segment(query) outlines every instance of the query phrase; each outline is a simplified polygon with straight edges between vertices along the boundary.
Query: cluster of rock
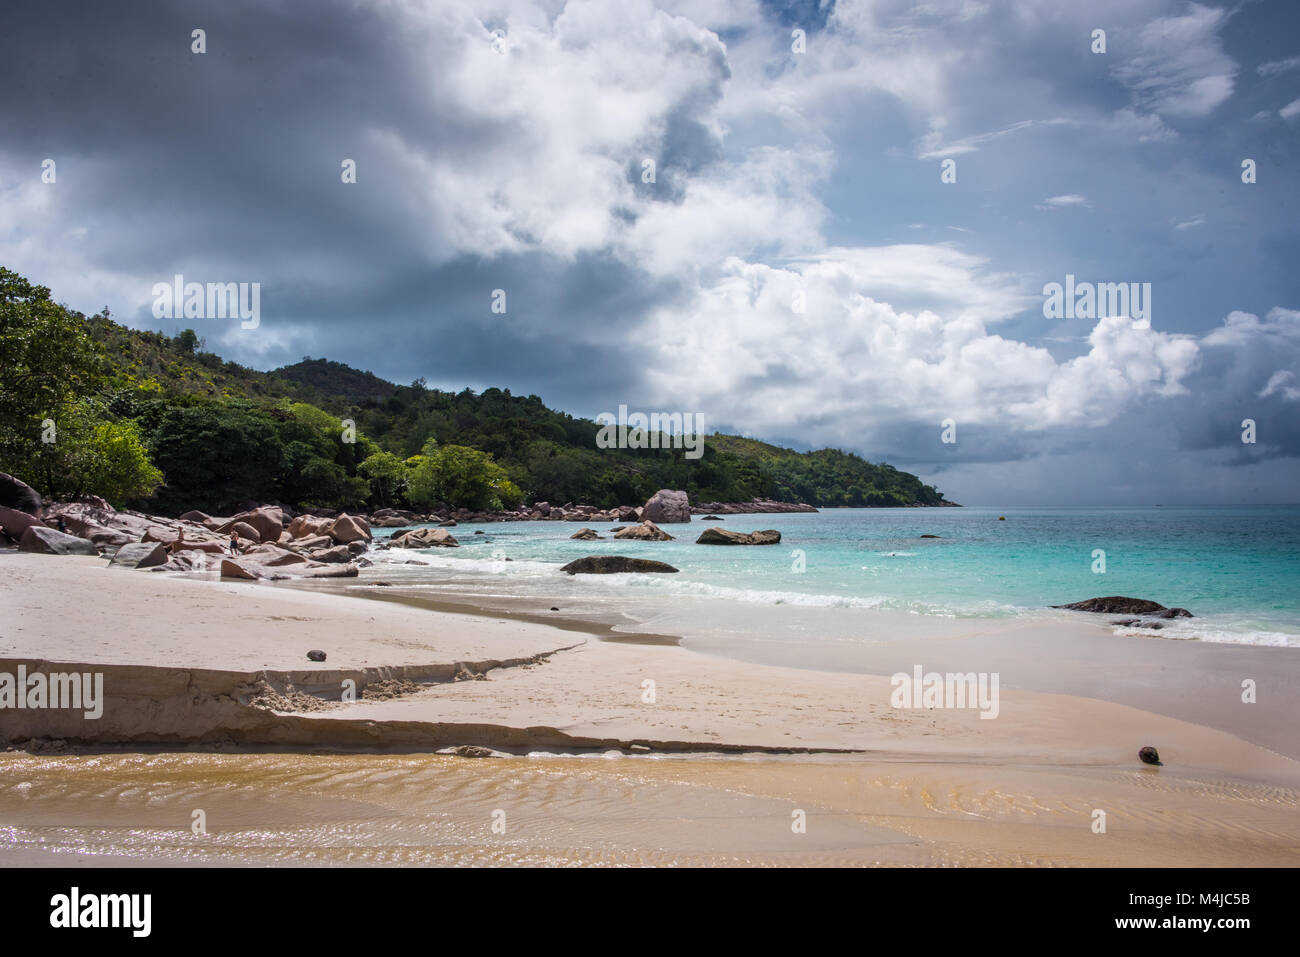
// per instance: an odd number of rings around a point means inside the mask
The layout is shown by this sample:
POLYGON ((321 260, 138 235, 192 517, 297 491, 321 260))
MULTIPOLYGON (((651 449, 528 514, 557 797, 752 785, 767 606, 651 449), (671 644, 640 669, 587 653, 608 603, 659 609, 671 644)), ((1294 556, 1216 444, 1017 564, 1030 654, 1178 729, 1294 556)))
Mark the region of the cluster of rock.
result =
POLYGON ((39 495, 17 479, 0 472, 0 544, 16 544, 20 551, 65 555, 72 554, 99 555, 122 567, 169 571, 202 571, 217 566, 222 577, 249 579, 279 579, 289 577, 351 577, 357 575, 372 536, 369 522, 364 517, 339 514, 329 517, 305 514, 289 519, 280 506, 258 506, 228 517, 215 517, 193 510, 175 519, 116 509, 97 497, 43 506, 39 495), (232 533, 239 548, 233 553, 230 547, 232 533))
POLYGON ((444 528, 418 528, 392 537, 389 541, 378 546, 380 548, 387 548, 391 547, 421 549, 435 547, 458 547, 460 542, 444 528))
MULTIPOLYGON (((723 545, 759 545, 778 544, 781 540, 780 532, 775 530, 764 530, 746 533, 713 527, 705 530, 696 540, 696 544, 723 545)), ((661 529, 652 521, 647 520, 635 525, 616 528, 613 535, 614 539, 645 541, 672 541, 674 537, 661 529)), ((585 527, 569 537, 576 540, 601 540, 599 533, 592 529, 585 527)))
MULTIPOLYGON (((686 491, 664 489, 657 492, 642 506, 625 505, 604 509, 595 506, 570 503, 556 506, 544 501, 500 512, 477 511, 440 505, 428 514, 399 509, 383 509, 368 516, 372 527, 398 527, 422 524, 443 524, 477 522, 547 521, 568 521, 588 523, 637 523, 648 520, 658 525, 691 522, 691 515, 817 512, 811 505, 785 503, 756 498, 749 502, 725 503, 691 506, 686 491)), ((315 509, 312 514, 335 514, 323 509, 315 509)))
MULTIPOLYGON (((642 506, 605 509, 571 503, 558 507, 542 502, 510 512, 485 513, 443 506, 430 513, 385 507, 369 515, 353 515, 329 509, 312 509, 297 515, 286 506, 248 504, 232 516, 213 516, 193 510, 176 519, 117 509, 95 497, 45 506, 38 493, 17 479, 0 472, 0 545, 12 544, 25 551, 105 556, 119 566, 168 571, 206 570, 216 564, 224 578, 277 579, 288 577, 352 577, 368 562, 363 556, 372 542, 372 528, 423 526, 391 537, 378 548, 412 548, 459 547, 459 541, 446 529, 464 521, 568 521, 628 523, 612 529, 614 539, 637 541, 674 541, 659 525, 689 523, 693 513, 720 512, 734 514, 817 511, 813 507, 756 499, 747 503, 716 503, 692 508, 685 491, 661 489, 642 506), (229 548, 232 533, 239 545, 236 553, 229 548)), ((746 533, 709 528, 697 540, 698 544, 776 544, 781 533, 769 530, 746 533)), ((570 537, 580 540, 600 540, 602 535, 586 526, 570 537)))
POLYGON ((690 509, 692 513, 702 515, 750 514, 765 513, 814 513, 819 510, 811 505, 779 502, 767 499, 755 498, 748 502, 738 503, 709 503, 697 504, 690 509))
MULTIPOLYGON (((530 506, 524 505, 513 511, 485 512, 439 506, 431 514, 385 508, 369 517, 373 527, 398 527, 421 524, 453 525, 465 522, 559 521, 581 522, 585 524, 615 523, 660 525, 691 522, 693 514, 708 515, 715 513, 738 514, 800 512, 817 512, 813 506, 777 502, 757 498, 747 503, 716 503, 706 506, 691 506, 686 491, 665 489, 657 491, 643 506, 619 506, 607 509, 571 503, 558 506, 543 501, 530 506)), ((646 533, 639 532, 621 537, 639 538, 646 533)), ((423 544, 406 547, 429 547, 423 544)), ((457 544, 452 540, 442 545, 457 544)), ((654 540, 670 540, 671 536, 654 540)))

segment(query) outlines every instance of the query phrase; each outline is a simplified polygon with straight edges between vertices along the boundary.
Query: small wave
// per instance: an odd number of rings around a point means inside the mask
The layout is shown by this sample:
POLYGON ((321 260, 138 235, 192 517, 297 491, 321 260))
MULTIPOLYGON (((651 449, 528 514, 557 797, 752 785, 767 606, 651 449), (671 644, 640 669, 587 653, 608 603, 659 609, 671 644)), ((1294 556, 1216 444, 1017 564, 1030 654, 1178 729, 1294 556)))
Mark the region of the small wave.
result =
POLYGON ((445 552, 408 549, 396 554, 390 551, 381 551, 367 554, 371 561, 377 565, 408 565, 413 561, 425 567, 457 571, 464 573, 489 575, 553 573, 558 567, 552 563, 515 559, 472 558, 466 557, 450 557, 445 552))
POLYGON ((1300 634, 1262 630, 1241 630, 1230 628, 1203 626, 1192 624, 1181 624, 1157 629, 1136 626, 1115 626, 1113 632, 1117 635, 1138 635, 1144 637, 1181 641, 1195 641, 1275 647, 1289 647, 1300 648, 1300 634))
POLYGON ((669 592, 675 595, 763 604, 785 604, 812 607, 878 608, 886 605, 890 600, 882 596, 848 596, 795 592, 775 589, 747 589, 709 584, 703 582, 633 574, 618 574, 585 579, 591 586, 612 590, 632 590, 669 592))

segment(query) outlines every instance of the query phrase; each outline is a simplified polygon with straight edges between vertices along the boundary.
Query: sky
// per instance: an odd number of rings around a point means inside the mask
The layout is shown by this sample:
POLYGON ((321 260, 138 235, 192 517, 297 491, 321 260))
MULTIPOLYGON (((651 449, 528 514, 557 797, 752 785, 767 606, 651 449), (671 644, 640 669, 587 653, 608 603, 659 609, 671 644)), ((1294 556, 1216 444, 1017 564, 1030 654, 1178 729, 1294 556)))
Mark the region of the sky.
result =
POLYGON ((757 0, 579 0, 68 3, 46 0, 10 7, 0 39, 0 263, 52 289, 57 301, 143 329, 196 329, 210 351, 261 370, 322 356, 398 381, 449 389, 503 387, 579 416, 629 411, 697 413, 713 429, 805 449, 834 446, 914 472, 962 504, 1026 505, 1300 502, 1300 5, 1288 0, 1198 4, 1181 0, 957 0, 764 3, 757 0), (259 283, 259 320, 157 316, 157 283, 259 283), (1137 295, 1060 315, 1044 290, 1074 284, 1123 284, 1137 295))

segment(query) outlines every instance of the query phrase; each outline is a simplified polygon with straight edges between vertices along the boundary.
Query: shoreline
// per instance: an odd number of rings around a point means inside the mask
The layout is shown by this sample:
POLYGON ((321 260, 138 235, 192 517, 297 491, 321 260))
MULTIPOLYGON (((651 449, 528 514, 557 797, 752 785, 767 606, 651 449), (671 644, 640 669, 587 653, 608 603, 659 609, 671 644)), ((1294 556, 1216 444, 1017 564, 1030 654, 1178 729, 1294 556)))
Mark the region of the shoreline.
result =
MULTIPOLYGON (((608 747, 652 743, 664 750, 877 751, 888 726, 940 728, 946 735, 998 741, 1019 704, 1021 716, 1050 710, 1104 712, 1126 724, 1138 721, 1188 735, 1193 728, 1230 738, 1300 769, 1292 756, 1251 744, 1219 727, 1175 718, 1096 698, 1004 688, 1003 721, 982 722, 973 710, 891 709, 886 675, 798 668, 729 658, 675 644, 599 640, 610 628, 572 619, 549 621, 482 609, 473 614, 431 609, 428 599, 330 592, 322 588, 204 580, 115 569, 88 558, 8 555, 0 595, 10 614, 0 649, 0 671, 21 663, 50 670, 105 670, 122 683, 106 693, 125 713, 100 725, 69 712, 33 711, 6 713, 6 737, 60 737, 85 743, 166 744, 227 740, 237 743, 355 746, 360 724, 391 721, 392 743, 404 748, 421 742, 415 726, 426 725, 429 747, 501 741, 507 746, 608 747), (115 617, 164 625, 162 635, 137 628, 109 642, 92 628, 93 604, 62 611, 57 632, 32 630, 77 585, 86 594, 112 592, 115 617), (641 709, 643 675, 654 675, 661 696, 684 695, 688 735, 664 733, 681 715, 664 722, 658 709, 641 709), (701 681, 734 701, 711 722, 698 714, 709 697, 684 692, 701 681), (851 732, 827 732, 824 725, 833 711, 850 717, 851 732), (367 689, 385 682, 409 684, 380 698, 366 696, 367 689), (793 688, 817 702, 803 707, 764 697, 790 697, 793 688), (305 646, 329 648, 327 662, 308 662, 305 646), (346 679, 356 682, 356 702, 338 703, 346 679), (251 619, 269 627, 252 636, 245 622, 251 619), (321 703, 303 712, 303 694, 321 703), (861 720, 860 705, 881 720, 861 720), (816 711, 811 721, 790 711, 816 711)), ((1025 727, 1010 736, 1025 741, 1025 727)))
POLYGON ((96 669, 105 673, 105 715, 96 721, 68 711, 0 711, 7 750, 0 751, 0 817, 7 829, 0 865, 223 865, 542 864, 1115 866, 1178 865, 1295 866, 1300 855, 1300 762, 1212 727, 1091 698, 1003 689, 998 719, 983 721, 973 709, 894 709, 887 677, 749 663, 676 645, 601 640, 592 622, 520 621, 496 611, 465 614, 293 585, 213 581, 105 567, 95 558, 0 554, 0 673, 23 661, 50 671, 96 669), (192 808, 205 808, 210 836, 197 841, 189 831, 192 808), (491 815, 504 807, 513 823, 507 840, 491 832, 491 815), (1164 766, 1141 765, 1135 754, 1145 744, 1159 748, 1164 766), (807 834, 791 834, 791 808, 808 813, 807 834), (1109 814, 1110 838, 1091 829, 1097 808, 1109 814), (345 678, 357 681, 358 701, 338 702, 345 678), (310 647, 329 651, 325 663, 307 661, 310 647), (654 681, 655 701, 644 701, 645 681, 654 681))
POLYGON ((1147 633, 1115 634, 1109 622, 1113 615, 1052 611, 1009 618, 946 618, 879 609, 726 604, 726 628, 702 625, 698 605, 687 605, 656 614, 651 603, 630 600, 574 610, 568 602, 559 612, 538 612, 535 597, 513 597, 488 600, 472 595, 429 594, 397 584, 378 589, 368 576, 389 577, 381 563, 350 582, 285 581, 286 589, 372 599, 440 612, 525 621, 592 635, 602 641, 673 645, 727 662, 783 667, 807 672, 881 677, 911 670, 918 662, 937 672, 1000 672, 1003 689, 1070 695, 1127 706, 1231 732, 1249 742, 1300 760, 1300 741, 1291 731, 1288 710, 1300 702, 1300 656, 1287 647, 1164 639, 1147 633), (792 624, 843 640, 815 643, 771 636, 792 634, 792 624), (1246 707, 1240 698, 1242 676, 1250 676, 1258 683, 1258 703, 1246 707), (1169 669, 1177 669, 1177 681, 1162 681, 1169 669))

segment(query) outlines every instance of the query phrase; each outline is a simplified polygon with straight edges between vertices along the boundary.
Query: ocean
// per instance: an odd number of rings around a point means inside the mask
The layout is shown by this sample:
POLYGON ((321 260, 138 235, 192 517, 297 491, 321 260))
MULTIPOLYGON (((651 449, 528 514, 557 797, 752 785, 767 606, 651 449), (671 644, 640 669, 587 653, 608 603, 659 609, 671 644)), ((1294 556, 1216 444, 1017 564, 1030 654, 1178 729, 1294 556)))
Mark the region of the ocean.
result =
MULTIPOLYGON (((698 621, 701 628, 731 618, 753 620, 752 612, 765 606, 864 609, 954 619, 1074 616, 1048 607, 1102 595, 1127 595, 1188 609, 1195 618, 1164 621, 1156 638, 1300 647, 1300 506, 834 509, 811 513, 724 516, 721 527, 742 531, 777 529, 783 536, 779 546, 697 546, 694 541, 709 522, 663 526, 676 541, 651 543, 611 540, 608 523, 592 526, 605 540, 579 542, 568 538, 581 524, 550 522, 463 524, 452 530, 461 548, 373 551, 376 566, 366 576, 443 599, 460 599, 491 607, 496 602, 532 601, 543 607, 595 609, 643 624, 671 609, 673 622, 698 621), (594 554, 621 554, 662 560, 681 570, 675 575, 564 575, 558 568, 575 558, 594 554)), ((402 529, 377 529, 377 542, 402 529)))

